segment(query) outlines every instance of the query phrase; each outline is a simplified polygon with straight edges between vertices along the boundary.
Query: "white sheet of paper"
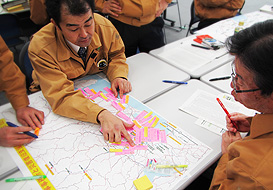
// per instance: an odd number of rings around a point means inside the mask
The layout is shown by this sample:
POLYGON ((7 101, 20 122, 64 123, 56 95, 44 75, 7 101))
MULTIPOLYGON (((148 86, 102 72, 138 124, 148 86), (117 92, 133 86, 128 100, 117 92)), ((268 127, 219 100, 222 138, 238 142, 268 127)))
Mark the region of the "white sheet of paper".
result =
MULTIPOLYGON (((163 52, 157 55, 162 58, 161 59, 165 60, 171 64, 185 71, 190 72, 191 72, 205 65, 227 53, 227 49, 224 47, 217 50, 209 50, 191 46, 191 44, 194 44, 201 45, 191 39, 190 39, 186 41, 185 41, 177 46, 177 48, 173 48, 169 50, 163 52)), ((206 45, 202 45, 200 46, 204 46, 206 45)))
POLYGON ((216 99, 218 96, 228 111, 229 113, 236 112, 242 113, 249 116, 253 116, 255 113, 255 111, 247 108, 238 102, 236 102, 232 99, 228 101, 226 97, 228 96, 225 94, 223 94, 216 96, 205 91, 199 90, 197 90, 189 99, 185 101, 185 103, 181 106, 178 108, 182 111, 184 111, 196 117, 207 121, 222 128, 226 128, 226 114, 222 108, 217 101, 216 99))

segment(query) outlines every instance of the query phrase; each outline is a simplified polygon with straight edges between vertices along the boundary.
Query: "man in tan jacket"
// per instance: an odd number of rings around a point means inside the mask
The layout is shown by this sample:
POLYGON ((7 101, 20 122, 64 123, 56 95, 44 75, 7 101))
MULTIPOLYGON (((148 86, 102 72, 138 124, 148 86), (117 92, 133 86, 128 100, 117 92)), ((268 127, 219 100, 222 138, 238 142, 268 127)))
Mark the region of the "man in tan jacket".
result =
POLYGON ((51 19, 51 23, 47 25, 34 35, 29 46, 29 56, 34 69, 33 77, 34 81, 33 86, 40 87, 45 97, 51 106, 54 113, 71 118, 94 123, 101 123, 104 139, 113 142, 120 142, 122 133, 132 146, 134 144, 125 128, 134 126, 124 122, 106 110, 84 97, 80 90, 75 91, 73 80, 93 73, 104 72, 110 81, 112 90, 117 97, 119 91, 121 97, 126 93, 131 91, 131 83, 126 79, 128 72, 128 66, 125 62, 124 45, 115 27, 105 18, 97 14, 93 14, 95 6, 93 0, 46 0, 47 11, 51 19), (101 60, 105 64, 98 64, 101 60))
POLYGON ((120 34, 125 45, 125 51, 126 57, 136 54, 138 48, 140 52, 148 52, 152 50, 160 47, 164 45, 164 38, 163 31, 164 21, 160 16, 162 12, 166 9, 168 5, 172 0, 145 0, 147 1, 139 0, 107 0, 109 1, 101 0, 95 0, 96 5, 96 9, 105 14, 109 14, 109 19, 117 29, 120 34))
POLYGON ((195 13, 201 20, 198 25, 198 29, 201 29, 223 19, 229 18, 234 16, 237 14, 239 9, 241 9, 244 4, 244 0, 194 0, 195 9, 195 13))
POLYGON ((236 57, 232 65, 232 80, 231 87, 233 88, 232 93, 236 101, 241 103, 248 108, 256 110, 261 113, 249 118, 239 113, 232 113, 230 118, 226 118, 228 131, 222 135, 222 156, 215 170, 210 190, 219 189, 273 189, 272 173, 273 167, 273 74, 273 56, 272 52, 273 46, 273 21, 269 20, 264 22, 256 24, 236 34, 227 41, 229 52, 236 57), (242 139, 239 132, 249 132, 249 136, 242 139), (237 127, 236 129, 231 120, 236 123, 237 127))
POLYGON ((0 146, 16 146, 25 144, 29 143, 34 140, 34 138, 22 133, 37 128, 35 127, 41 128, 44 123, 44 113, 29 106, 29 100, 27 95, 26 88, 25 77, 13 60, 13 54, 8 48, 5 42, 0 35, 0 91, 5 91, 6 95, 12 106, 16 112, 17 120, 24 126, 16 127, 6 127, 0 128, 0 146))

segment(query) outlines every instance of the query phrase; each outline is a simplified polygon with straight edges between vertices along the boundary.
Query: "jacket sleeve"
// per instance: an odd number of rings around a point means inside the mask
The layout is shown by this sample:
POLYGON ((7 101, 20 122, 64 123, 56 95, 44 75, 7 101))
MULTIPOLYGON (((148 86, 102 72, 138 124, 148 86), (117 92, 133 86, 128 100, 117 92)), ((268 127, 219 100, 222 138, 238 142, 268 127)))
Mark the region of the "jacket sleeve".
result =
POLYGON ((95 6, 98 11, 102 12, 102 11, 104 4, 105 0, 95 0, 95 6))
POLYGON ((45 0, 29 0, 30 12, 31 13, 30 18, 35 24, 40 25, 44 25, 48 23, 49 23, 49 18, 47 13, 45 4, 45 0))
POLYGON ((122 40, 118 32, 113 25, 113 31, 111 32, 104 32, 111 36, 108 37, 110 38, 104 38, 107 40, 109 39, 110 42, 109 42, 104 41, 104 43, 111 43, 108 54, 108 58, 109 64, 108 68, 105 72, 110 82, 111 82, 116 78, 120 77, 123 78, 127 78, 128 72, 128 65, 126 62, 125 52, 125 48, 122 40))
MULTIPOLYGON (((119 3, 122 8, 122 10, 121 14, 123 14, 130 17, 134 17, 138 18, 141 17, 145 17, 149 15, 154 14, 158 7, 159 1, 160 0, 150 0, 146 1, 138 0, 118 0, 119 3)), ((102 12, 103 7, 105 2, 105 0, 95 0, 95 3, 96 9, 102 12)), ((166 2, 170 1, 172 0, 166 0, 166 2)))
POLYGON ((226 179, 227 179, 226 170, 228 160, 229 162, 228 158, 228 154, 226 153, 225 155, 224 153, 219 161, 217 166, 214 172, 213 178, 211 183, 210 190, 218 189, 223 181, 226 179))
POLYGON ((80 90, 74 90, 74 85, 73 81, 69 80, 65 74, 61 70, 53 57, 50 56, 50 54, 44 51, 39 53, 40 54, 35 53, 35 47, 36 46, 32 47, 30 42, 29 56, 37 77, 40 84, 41 89, 45 97, 51 106, 54 113, 67 117, 79 120, 88 122, 97 123, 97 116, 103 109, 103 108, 92 102, 83 96, 80 90))
POLYGON ((29 105, 29 100, 27 96, 26 89, 25 77, 19 68, 15 63, 13 60, 13 55, 11 51, 8 48, 1 36, 0 37, 0 90, 5 92, 8 99, 16 111, 19 108, 25 107, 29 105))
POLYGON ((210 8, 216 7, 214 8, 221 7, 231 9, 240 9, 242 6, 244 2, 244 0, 199 0, 202 5, 206 7, 212 7, 210 8))

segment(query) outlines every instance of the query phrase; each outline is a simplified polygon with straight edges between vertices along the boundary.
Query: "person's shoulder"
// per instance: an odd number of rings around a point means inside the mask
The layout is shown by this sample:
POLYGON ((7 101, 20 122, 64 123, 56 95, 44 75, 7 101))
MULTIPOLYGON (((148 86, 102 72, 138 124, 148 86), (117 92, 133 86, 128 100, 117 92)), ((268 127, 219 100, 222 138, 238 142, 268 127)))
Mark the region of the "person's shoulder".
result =
POLYGON ((37 53, 44 49, 48 46, 54 46, 55 43, 56 45, 56 30, 54 24, 50 23, 49 23, 34 34, 30 42, 29 49, 29 51, 32 51, 37 53))

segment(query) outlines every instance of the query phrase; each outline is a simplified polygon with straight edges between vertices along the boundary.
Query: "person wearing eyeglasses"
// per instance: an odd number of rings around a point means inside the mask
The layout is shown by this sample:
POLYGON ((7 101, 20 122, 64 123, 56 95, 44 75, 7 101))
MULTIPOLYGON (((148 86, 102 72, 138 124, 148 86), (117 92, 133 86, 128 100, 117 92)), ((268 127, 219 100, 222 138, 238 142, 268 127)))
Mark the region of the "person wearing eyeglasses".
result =
POLYGON ((214 173, 210 188, 211 190, 218 189, 273 189, 272 172, 273 168, 273 80, 273 20, 267 20, 267 21, 256 24, 246 29, 241 31, 228 39, 226 43, 230 53, 235 56, 233 66, 231 87, 233 88, 232 93, 236 101, 241 103, 248 108, 256 110, 260 113, 251 118, 239 113, 231 113, 231 118, 226 118, 228 131, 223 134, 221 147, 222 151, 222 156, 218 163, 214 173), (249 132, 249 136, 242 138, 239 132, 249 132), (231 120, 237 124, 238 130, 233 125, 231 120))

